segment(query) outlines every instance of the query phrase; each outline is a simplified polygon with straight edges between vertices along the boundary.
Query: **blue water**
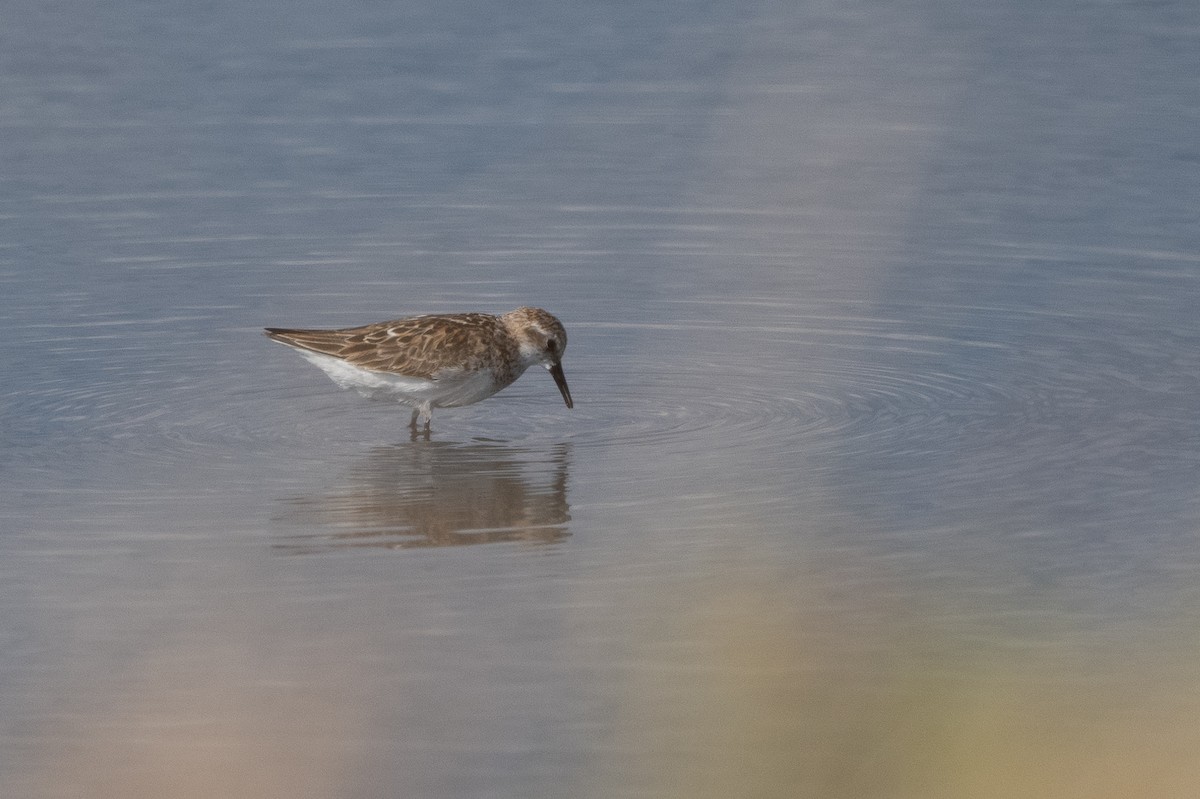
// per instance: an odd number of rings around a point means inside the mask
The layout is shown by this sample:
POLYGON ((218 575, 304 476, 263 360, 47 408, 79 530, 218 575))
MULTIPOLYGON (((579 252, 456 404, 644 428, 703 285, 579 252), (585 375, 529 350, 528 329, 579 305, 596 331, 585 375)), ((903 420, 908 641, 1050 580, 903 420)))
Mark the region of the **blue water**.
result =
POLYGON ((1142 796, 1184 796, 1199 776, 1195 629, 1200 616, 1200 226, 1200 10, 1192 3, 712 3, 146 4, 17 3, 0 26, 0 333, 0 773, 14 796, 806 796, 1073 796, 1128 784, 1142 796), (546 306, 567 325, 571 411, 540 369, 485 403, 438 413, 430 440, 409 440, 406 409, 361 400, 259 333, 263 326, 344 326, 439 310, 504 312, 520 305, 546 306))

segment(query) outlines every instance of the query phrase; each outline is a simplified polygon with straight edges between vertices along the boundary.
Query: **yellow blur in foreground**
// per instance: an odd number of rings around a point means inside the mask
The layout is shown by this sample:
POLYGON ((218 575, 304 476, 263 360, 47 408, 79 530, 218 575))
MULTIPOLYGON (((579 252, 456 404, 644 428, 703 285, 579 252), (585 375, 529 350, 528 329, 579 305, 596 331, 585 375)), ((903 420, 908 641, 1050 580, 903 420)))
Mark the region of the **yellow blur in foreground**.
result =
POLYGON ((1152 676, 1135 666, 1117 676, 1106 665, 1102 679, 1081 678, 1075 666, 1058 671, 1027 662, 987 663, 969 655, 970 643, 934 640, 909 619, 891 642, 880 642, 877 629, 861 638, 855 629, 825 624, 769 590, 703 585, 679 593, 706 599, 689 607, 679 596, 664 598, 662 612, 647 611, 646 619, 659 619, 632 662, 621 703, 619 731, 603 757, 602 775, 585 794, 593 797, 634 796, 725 799, 729 797, 975 799, 992 797, 1072 799, 1196 796, 1200 786, 1200 678, 1152 676))

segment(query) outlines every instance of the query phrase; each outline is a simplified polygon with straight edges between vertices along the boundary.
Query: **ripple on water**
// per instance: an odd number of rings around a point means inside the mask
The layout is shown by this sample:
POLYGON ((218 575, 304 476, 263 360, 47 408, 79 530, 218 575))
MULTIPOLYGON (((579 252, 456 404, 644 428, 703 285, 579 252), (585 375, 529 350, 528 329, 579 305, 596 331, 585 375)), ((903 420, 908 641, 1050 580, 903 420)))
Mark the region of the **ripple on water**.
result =
MULTIPOLYGON (((804 490, 816 480, 831 481, 875 498, 881 514, 901 503, 933 501, 973 508, 981 493, 1009 493, 1045 502, 1056 491, 1081 503, 1093 502, 1098 488, 1111 485, 1095 475, 1134 469, 1147 460, 1161 473, 1186 468, 1186 444, 1169 444, 1150 454, 1146 444, 1192 429, 1186 406, 1166 407, 1157 382, 1114 376, 1072 357, 1047 358, 1039 339, 988 340, 966 328, 962 337, 905 336, 896 321, 845 318, 825 327, 811 320, 765 328, 716 323, 602 332, 614 341, 574 362, 576 409, 567 421, 580 456, 589 447, 618 447, 632 452, 629 463, 660 463, 666 470, 630 469, 627 480, 652 479, 666 492, 673 489, 671 469, 716 475, 744 503, 780 502, 779 492, 804 490)), ((1122 354, 1123 338, 1105 342, 1108 359, 1136 363, 1135 353, 1122 354)))
MULTIPOLYGON (((577 403, 574 411, 563 408, 550 380, 536 369, 496 398, 469 408, 443 410, 435 416, 434 436, 443 440, 568 441, 580 449, 609 447, 676 455, 768 457, 789 453, 890 456, 968 446, 983 449, 1008 438, 1060 432, 1070 413, 1086 413, 1100 375, 1092 370, 1022 368, 1022 355, 1011 347, 968 341, 913 341, 897 335, 889 322, 841 319, 824 326, 812 320, 766 328, 717 323, 641 326, 579 325, 567 371, 577 403), (985 356, 948 358, 945 353, 955 349, 985 356)), ((107 351, 107 362, 81 379, 61 374, 34 382, 31 390, 10 394, 5 410, 10 419, 27 423, 6 425, 6 438, 25 445, 121 441, 122 450, 152 462, 218 458, 235 461, 238 454, 283 446, 320 460, 334 442, 398 442, 406 440, 408 413, 390 403, 370 402, 336 388, 303 362, 267 348, 249 350, 249 358, 167 346, 158 351, 137 336, 125 336, 126 353, 107 351)), ((1112 445, 1111 437, 1063 435, 1062 450, 1112 445)), ((1002 449, 975 465, 984 470, 1014 467, 1012 450, 1002 449)))
POLYGON ((985 369, 965 367, 954 372, 924 350, 880 336, 874 328, 798 329, 793 337, 781 336, 780 330, 707 325, 666 335, 662 329, 655 330, 656 349, 652 354, 635 345, 590 357, 574 370, 585 375, 576 391, 578 405, 569 420, 573 442, 580 446, 638 446, 701 454, 715 447, 764 453, 801 446, 807 451, 878 451, 925 439, 928 446, 940 446, 947 437, 962 434, 1003 435, 1003 429, 1033 421, 1055 403, 1053 385, 1035 380, 1011 381, 989 380, 985 369), (603 389, 596 388, 590 375, 604 375, 603 389), (744 350, 758 351, 763 357, 746 357, 744 350), (720 349, 734 341, 728 352, 720 349))

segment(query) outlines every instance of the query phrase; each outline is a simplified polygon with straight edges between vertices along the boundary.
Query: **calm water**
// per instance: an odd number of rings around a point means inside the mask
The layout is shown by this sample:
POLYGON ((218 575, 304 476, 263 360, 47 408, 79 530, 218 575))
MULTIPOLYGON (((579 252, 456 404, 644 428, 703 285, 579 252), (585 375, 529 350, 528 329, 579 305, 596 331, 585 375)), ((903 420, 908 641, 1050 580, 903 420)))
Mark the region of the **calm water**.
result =
POLYGON ((14 2, 0 34, 0 484, 0 764, 6 795, 29 797, 732 797, 1192 796, 1200 779, 1200 225, 1200 9, 1192 2, 655 3, 115 4, 14 2), (573 412, 539 369, 485 404, 440 412, 430 440, 409 440, 407 411, 342 392, 308 364, 260 335, 262 326, 341 326, 430 311, 508 309, 544 305, 566 323, 573 412))

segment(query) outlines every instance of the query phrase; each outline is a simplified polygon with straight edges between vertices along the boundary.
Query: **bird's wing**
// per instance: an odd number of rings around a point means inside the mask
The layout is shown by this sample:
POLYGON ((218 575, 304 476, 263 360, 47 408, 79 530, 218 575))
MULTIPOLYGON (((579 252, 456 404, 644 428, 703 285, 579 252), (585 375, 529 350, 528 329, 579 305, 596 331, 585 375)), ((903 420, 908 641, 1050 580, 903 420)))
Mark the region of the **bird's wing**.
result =
POLYGON ((383 322, 355 328, 326 330, 266 328, 267 336, 290 346, 339 358, 360 368, 426 379, 437 379, 440 375, 479 368, 487 363, 488 345, 500 323, 495 317, 484 314, 451 314, 422 316, 383 322))

